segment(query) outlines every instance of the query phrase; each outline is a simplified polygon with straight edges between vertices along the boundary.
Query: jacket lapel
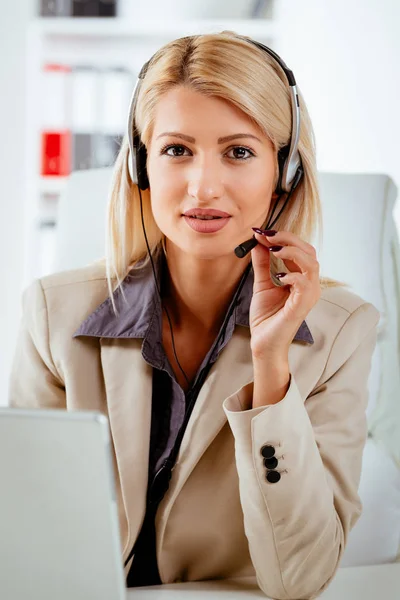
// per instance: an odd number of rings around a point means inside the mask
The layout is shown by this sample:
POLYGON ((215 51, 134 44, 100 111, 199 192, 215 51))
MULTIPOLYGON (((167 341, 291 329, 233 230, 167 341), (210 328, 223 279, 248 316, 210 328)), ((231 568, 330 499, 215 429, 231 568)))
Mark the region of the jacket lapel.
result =
POLYGON ((106 339, 102 338, 100 342, 101 350, 101 359, 106 390, 110 424, 121 488, 121 492, 128 523, 127 539, 123 551, 124 557, 128 554, 140 529, 145 514, 148 473, 149 445, 151 420, 152 368, 143 358, 141 352, 141 339, 106 339))

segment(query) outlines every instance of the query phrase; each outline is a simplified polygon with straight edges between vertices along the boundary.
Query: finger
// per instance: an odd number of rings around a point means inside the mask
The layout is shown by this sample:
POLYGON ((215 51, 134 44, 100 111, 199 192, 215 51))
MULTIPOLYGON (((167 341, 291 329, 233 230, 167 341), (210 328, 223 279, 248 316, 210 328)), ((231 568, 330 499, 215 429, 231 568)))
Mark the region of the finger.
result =
POLYGON ((270 250, 276 257, 282 259, 286 266, 292 271, 298 272, 300 270, 301 273, 311 278, 319 276, 319 262, 314 258, 299 248, 292 246, 283 246, 281 249, 276 251, 270 250))
MULTIPOLYGON (((273 243, 267 241, 263 235, 255 233, 255 236, 259 244, 260 245, 264 247, 269 249, 277 244, 271 244, 273 243)), ((285 266, 291 271, 297 272, 301 270, 295 262, 289 260, 285 262, 285 266)))
POLYGON ((256 247, 251 250, 252 262, 254 274, 254 293, 259 289, 259 286, 265 288, 266 284, 269 287, 275 287, 271 280, 270 271, 270 253, 268 249, 262 245, 258 244, 256 247))
POLYGON ((284 285, 289 285, 294 287, 298 290, 303 292, 307 289, 310 289, 311 285, 310 281, 301 273, 297 272, 293 272, 287 273, 283 276, 279 277, 279 281, 284 285))
POLYGON ((289 245, 298 247, 311 256, 316 257, 317 253, 315 248, 310 244, 301 239, 301 238, 292 232, 284 231, 278 231, 275 235, 271 236, 267 236, 263 234, 255 233, 257 241, 264 241, 264 245, 270 246, 273 245, 289 245))
POLYGON ((293 296, 292 300, 295 301, 298 299, 303 298, 307 295, 307 297, 312 296, 312 302, 316 302, 320 298, 321 294, 321 289, 319 285, 317 286, 308 280, 303 274, 299 273, 286 273, 285 276, 279 278, 283 286, 290 286, 290 291, 293 296))

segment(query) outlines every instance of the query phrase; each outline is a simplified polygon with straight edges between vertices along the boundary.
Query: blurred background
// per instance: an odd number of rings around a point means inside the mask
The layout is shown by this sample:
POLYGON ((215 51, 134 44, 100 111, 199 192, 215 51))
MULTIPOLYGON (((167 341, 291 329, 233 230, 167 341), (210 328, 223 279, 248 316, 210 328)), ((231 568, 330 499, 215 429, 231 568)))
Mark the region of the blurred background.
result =
MULTIPOLYGON (((142 3, 123 0, 0 0, 1 13, 0 26, 0 170, 2 183, 0 201, 0 328, 0 405, 6 403, 8 377, 21 313, 21 293, 31 280, 51 272, 54 268, 59 200, 72 173, 81 170, 112 166, 126 125, 128 105, 138 71, 155 50, 168 41, 189 34, 230 29, 250 36, 274 49, 292 70, 308 105, 316 133, 318 170, 346 173, 369 173, 389 175, 397 187, 400 183, 400 165, 398 149, 400 122, 398 111, 400 40, 400 3, 395 0, 335 0, 189 0, 148 0, 142 3)), ((397 201, 394 218, 398 230, 400 226, 400 215, 397 201)), ((338 241, 344 241, 338 230, 338 241)), ((372 233, 370 244, 376 243, 372 233)), ((353 225, 362 228, 362 221, 353 225)))

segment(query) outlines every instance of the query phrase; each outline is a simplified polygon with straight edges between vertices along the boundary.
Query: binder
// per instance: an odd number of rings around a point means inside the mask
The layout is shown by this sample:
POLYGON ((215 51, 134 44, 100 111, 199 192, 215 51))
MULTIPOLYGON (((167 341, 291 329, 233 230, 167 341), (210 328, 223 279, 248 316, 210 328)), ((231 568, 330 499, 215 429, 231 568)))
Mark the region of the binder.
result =
POLYGON ((71 118, 72 140, 72 171, 93 168, 95 165, 95 153, 96 137, 99 132, 98 97, 99 95, 99 69, 91 65, 78 65, 73 67, 71 81, 71 118))
POLYGON ((41 163, 40 170, 42 176, 66 176, 70 174, 71 168, 71 135, 68 110, 69 100, 69 77, 72 69, 67 65, 55 64, 47 64, 43 66, 42 89, 42 115, 41 138, 41 163))
POLYGON ((115 17, 117 12, 117 1, 115 0, 99 0, 99 17, 115 17))
POLYGON ((132 71, 124 67, 110 67, 102 70, 100 78, 99 107, 99 122, 101 126, 101 130, 96 138, 95 161, 96 167, 104 167, 113 165, 117 156, 123 138, 126 132, 129 106, 135 80, 132 71))
POLYGON ((116 6, 117 4, 116 0, 73 0, 72 13, 74 17, 116 17, 116 6))
POLYGON ((72 13, 73 17, 95 17, 99 16, 99 5, 98 0, 73 0, 73 11, 72 13))
POLYGON ((64 17, 72 15, 72 0, 41 0, 41 8, 40 12, 41 16, 48 17, 64 17))

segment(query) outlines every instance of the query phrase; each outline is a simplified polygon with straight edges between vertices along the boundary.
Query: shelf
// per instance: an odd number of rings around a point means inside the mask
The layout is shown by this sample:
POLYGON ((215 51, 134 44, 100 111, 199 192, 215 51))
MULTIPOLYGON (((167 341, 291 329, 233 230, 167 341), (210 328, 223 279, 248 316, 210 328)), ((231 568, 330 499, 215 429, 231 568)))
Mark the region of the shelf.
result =
POLYGON ((76 39, 81 38, 129 38, 163 36, 168 37, 210 32, 218 32, 224 30, 231 30, 260 39, 268 39, 275 36, 277 32, 277 24, 269 19, 254 19, 250 20, 234 19, 213 20, 209 19, 174 21, 147 21, 133 22, 126 19, 114 18, 48 18, 44 17, 35 19, 31 22, 30 30, 50 38, 76 39))

